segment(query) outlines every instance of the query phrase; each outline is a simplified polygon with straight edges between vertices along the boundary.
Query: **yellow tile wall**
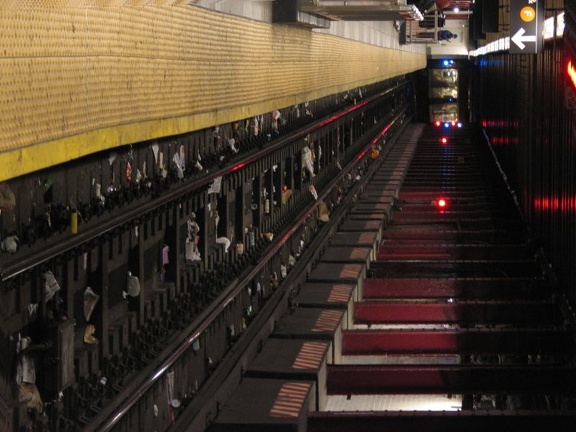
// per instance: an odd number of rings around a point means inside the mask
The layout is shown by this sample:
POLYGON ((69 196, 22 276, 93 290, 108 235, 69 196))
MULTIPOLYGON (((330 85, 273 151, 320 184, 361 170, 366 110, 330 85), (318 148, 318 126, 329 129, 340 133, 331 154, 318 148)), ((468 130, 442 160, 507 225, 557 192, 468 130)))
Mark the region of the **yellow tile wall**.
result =
POLYGON ((376 82, 425 67, 425 55, 387 49, 283 25, 272 25, 210 11, 172 1, 147 1, 57 0, 0 0, 0 81, 0 181, 102 150, 130 143, 204 128, 314 99, 340 91, 376 82))

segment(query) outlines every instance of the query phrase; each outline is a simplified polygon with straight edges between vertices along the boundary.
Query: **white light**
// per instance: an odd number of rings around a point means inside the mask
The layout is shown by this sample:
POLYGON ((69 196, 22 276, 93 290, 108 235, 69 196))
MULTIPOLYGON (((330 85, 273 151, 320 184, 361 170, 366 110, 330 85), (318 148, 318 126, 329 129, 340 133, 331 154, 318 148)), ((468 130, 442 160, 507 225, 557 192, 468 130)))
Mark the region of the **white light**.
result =
MULTIPOLYGON (((545 20, 543 30, 543 35, 544 39, 559 38, 563 36, 565 24, 564 23, 564 12, 563 12, 554 17, 551 17, 545 20), (554 35, 554 22, 556 19, 556 35, 554 35)), ((479 56, 487 54, 487 53, 500 51, 509 50, 510 46, 510 37, 506 37, 493 42, 492 42, 485 46, 469 52, 469 56, 479 56)))
POLYGON ((457 13, 461 10, 457 7, 456 7, 453 9, 455 13, 457 13))
POLYGON ((557 16, 556 23, 556 34, 554 34, 554 17, 549 18, 545 20, 544 25, 543 33, 544 39, 551 39, 555 37, 562 37, 564 30, 565 25, 564 18, 564 12, 563 12, 557 16))

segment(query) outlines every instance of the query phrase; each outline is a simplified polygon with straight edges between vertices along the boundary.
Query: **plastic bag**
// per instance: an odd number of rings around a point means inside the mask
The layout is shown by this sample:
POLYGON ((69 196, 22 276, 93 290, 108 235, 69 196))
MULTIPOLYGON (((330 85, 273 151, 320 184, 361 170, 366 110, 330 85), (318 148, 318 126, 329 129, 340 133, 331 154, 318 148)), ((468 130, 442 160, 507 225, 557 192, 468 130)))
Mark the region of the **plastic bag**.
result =
POLYGON ((87 287, 84 293, 84 316, 86 321, 90 321, 90 318, 96 304, 100 296, 93 291, 91 287, 87 287))
POLYGON ((45 290, 45 303, 51 300, 57 291, 61 289, 56 279, 51 271, 49 271, 43 274, 45 282, 44 284, 45 290))
POLYGON ((126 290, 123 294, 126 299, 126 296, 137 297, 140 293, 140 283, 138 277, 132 275, 131 272, 128 272, 127 279, 127 286, 126 290))

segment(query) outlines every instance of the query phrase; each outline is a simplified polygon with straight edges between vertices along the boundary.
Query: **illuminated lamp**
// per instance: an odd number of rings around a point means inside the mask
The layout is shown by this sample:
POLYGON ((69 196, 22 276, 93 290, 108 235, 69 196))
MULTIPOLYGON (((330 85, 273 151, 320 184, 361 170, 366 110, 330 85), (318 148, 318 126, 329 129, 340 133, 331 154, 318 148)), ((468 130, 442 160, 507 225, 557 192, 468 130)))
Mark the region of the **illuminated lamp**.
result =
POLYGON ((442 212, 447 209, 449 204, 448 199, 444 197, 441 197, 434 201, 434 205, 442 212))
POLYGON ((450 123, 448 122, 444 122, 444 125, 443 123, 444 128, 448 128, 450 127, 450 123))
POLYGON ((440 121, 436 121, 435 124, 436 127, 440 127, 441 123, 440 121))
POLYGON ((446 137, 442 137, 440 140, 440 141, 442 144, 446 144, 448 143, 448 139, 446 137))
POLYGON ((458 122, 457 125, 458 128, 461 128, 462 127, 462 123, 460 122, 458 122))

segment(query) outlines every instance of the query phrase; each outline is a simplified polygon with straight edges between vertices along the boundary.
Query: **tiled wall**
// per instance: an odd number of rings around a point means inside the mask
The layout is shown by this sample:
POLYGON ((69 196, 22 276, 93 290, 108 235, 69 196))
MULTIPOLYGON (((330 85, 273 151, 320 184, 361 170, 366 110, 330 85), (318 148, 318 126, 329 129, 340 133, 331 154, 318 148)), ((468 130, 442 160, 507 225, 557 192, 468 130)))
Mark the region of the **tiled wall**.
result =
POLYGON ((258 114, 407 73, 425 67, 425 55, 388 49, 300 29, 258 22, 189 6, 96 6, 85 0, 79 7, 39 7, 31 3, 19 8, 14 5, 0 9, 0 68, 4 71, 0 80, 0 114, 3 118, 0 129, 0 179, 5 180, 68 160, 121 145, 196 130, 258 114))

